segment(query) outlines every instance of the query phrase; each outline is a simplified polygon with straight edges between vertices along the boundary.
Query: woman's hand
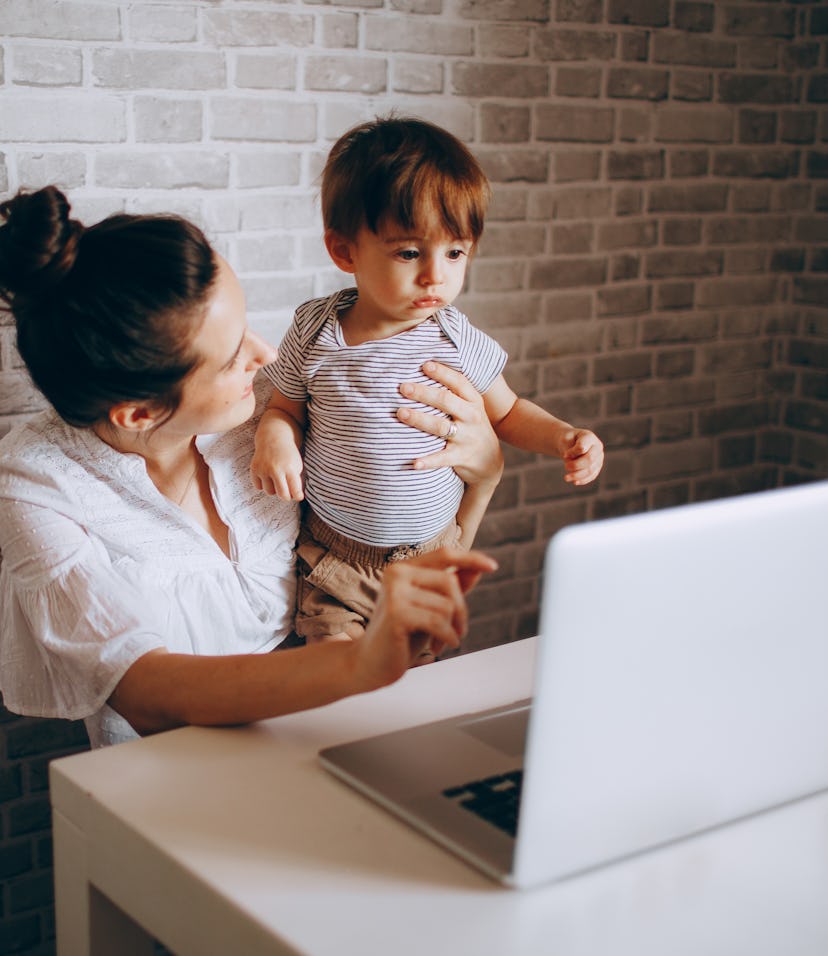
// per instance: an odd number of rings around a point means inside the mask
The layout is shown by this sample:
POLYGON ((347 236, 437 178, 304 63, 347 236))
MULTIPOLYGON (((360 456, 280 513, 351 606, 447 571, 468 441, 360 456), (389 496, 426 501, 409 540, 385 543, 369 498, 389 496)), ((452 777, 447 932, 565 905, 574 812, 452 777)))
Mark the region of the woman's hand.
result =
POLYGON ((401 395, 445 412, 449 419, 406 407, 397 409, 397 419, 429 434, 446 438, 446 447, 440 451, 412 462, 415 469, 434 469, 442 467, 452 467, 465 484, 496 486, 503 472, 503 458, 499 441, 488 419, 481 396, 462 373, 433 361, 427 361, 422 370, 441 385, 436 386, 414 383, 402 383, 400 389, 401 395))
POLYGON ((464 595, 479 579, 482 574, 496 570, 497 562, 480 552, 444 548, 392 564, 384 571, 382 589, 370 622, 361 638, 352 645, 356 661, 356 684, 366 690, 390 684, 401 677, 427 647, 436 655, 446 647, 457 648, 467 631, 468 613, 464 595))

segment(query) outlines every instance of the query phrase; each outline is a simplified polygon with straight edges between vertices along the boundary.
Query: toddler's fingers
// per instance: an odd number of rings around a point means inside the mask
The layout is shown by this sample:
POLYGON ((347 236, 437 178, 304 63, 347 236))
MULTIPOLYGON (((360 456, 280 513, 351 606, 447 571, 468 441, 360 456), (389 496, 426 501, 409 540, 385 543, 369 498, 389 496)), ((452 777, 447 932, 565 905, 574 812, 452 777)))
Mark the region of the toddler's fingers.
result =
POLYGON ((289 475, 287 479, 287 487, 290 500, 299 501, 303 500, 304 496, 301 477, 297 475, 289 475))
POLYGON ((289 477, 285 475, 278 475, 272 479, 273 490, 273 494, 281 500, 293 500, 293 490, 292 490, 289 477))
POLYGON ((571 443, 564 457, 569 460, 576 459, 588 454, 593 444, 589 433, 580 432, 576 432, 571 439, 571 443))
POLYGON ((270 496, 278 495, 277 489, 272 479, 268 476, 263 476, 258 479, 258 486, 264 493, 270 496))
POLYGON ((596 478, 600 472, 600 464, 590 464, 570 471, 565 475, 565 481, 577 485, 587 484, 596 478))

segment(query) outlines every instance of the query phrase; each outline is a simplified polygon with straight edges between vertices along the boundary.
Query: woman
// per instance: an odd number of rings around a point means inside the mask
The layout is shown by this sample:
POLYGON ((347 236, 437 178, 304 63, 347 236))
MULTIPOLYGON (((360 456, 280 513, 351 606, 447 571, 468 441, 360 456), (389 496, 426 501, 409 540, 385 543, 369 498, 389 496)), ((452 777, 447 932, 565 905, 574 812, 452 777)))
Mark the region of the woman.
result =
MULTIPOLYGON (((256 408, 266 399, 254 382, 255 371, 274 358, 274 350, 247 328, 243 293, 232 271, 194 225, 175 217, 116 215, 88 229, 69 217, 69 204, 59 189, 49 187, 0 204, 0 294, 15 316, 18 349, 35 383, 53 406, 0 441, 0 679, 6 707, 30 715, 85 719, 93 747, 186 724, 241 724, 311 707, 392 683, 425 651, 457 646, 467 624, 463 592, 495 563, 474 551, 445 550, 396 564, 387 576, 373 619, 360 641, 341 640, 269 654, 287 636, 294 598, 292 551, 298 524, 295 505, 274 500, 253 486, 249 473, 256 408)), ((429 464, 454 466, 469 485, 463 513, 467 528, 476 530, 503 466, 478 397, 456 372, 439 373, 449 390, 418 387, 414 397, 452 415, 458 426, 456 439, 429 464)), ((443 423, 431 413, 408 413, 409 424, 437 434, 443 423)))

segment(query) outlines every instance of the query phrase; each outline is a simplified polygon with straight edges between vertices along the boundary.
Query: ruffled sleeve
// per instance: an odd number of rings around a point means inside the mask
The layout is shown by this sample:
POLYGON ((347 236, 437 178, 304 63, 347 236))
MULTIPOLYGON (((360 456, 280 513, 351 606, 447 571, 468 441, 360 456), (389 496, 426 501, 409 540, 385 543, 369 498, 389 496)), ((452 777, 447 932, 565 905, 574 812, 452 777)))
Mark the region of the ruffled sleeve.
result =
POLYGON ((0 681, 5 705, 14 712, 34 716, 82 719, 101 709, 130 665, 149 651, 164 646, 164 602, 154 606, 116 570, 113 559, 71 514, 71 504, 63 500, 59 509, 0 494, 0 681))

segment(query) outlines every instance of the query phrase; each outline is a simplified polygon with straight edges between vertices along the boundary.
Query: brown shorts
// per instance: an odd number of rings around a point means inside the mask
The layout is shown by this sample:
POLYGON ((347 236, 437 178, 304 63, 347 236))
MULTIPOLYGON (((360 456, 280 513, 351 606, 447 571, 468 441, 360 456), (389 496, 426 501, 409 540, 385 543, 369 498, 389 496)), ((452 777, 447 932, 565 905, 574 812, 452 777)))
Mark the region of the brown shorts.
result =
POLYGON ((370 617, 381 586, 383 570, 388 564, 445 546, 456 546, 461 531, 455 521, 433 538, 416 545, 382 548, 357 542, 336 532, 307 508, 300 531, 296 550, 298 580, 295 628, 297 634, 309 640, 318 639, 343 632, 350 624, 365 625, 370 617))

